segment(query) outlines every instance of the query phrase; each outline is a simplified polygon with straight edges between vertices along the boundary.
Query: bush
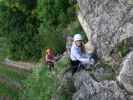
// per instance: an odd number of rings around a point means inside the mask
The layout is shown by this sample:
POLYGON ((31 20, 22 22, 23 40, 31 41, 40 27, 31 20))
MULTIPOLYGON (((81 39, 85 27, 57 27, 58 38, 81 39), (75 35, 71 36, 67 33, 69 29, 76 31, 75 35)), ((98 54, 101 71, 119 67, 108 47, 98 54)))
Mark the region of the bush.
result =
POLYGON ((5 58, 9 56, 10 52, 9 51, 9 44, 6 38, 0 37, 0 61, 4 60, 5 58))
POLYGON ((56 92, 57 84, 58 81, 56 80, 57 78, 56 79, 55 75, 49 73, 48 68, 47 70, 47 66, 40 65, 38 66, 42 66, 41 67, 34 69, 34 70, 31 76, 24 82, 25 86, 25 89, 23 93, 20 98, 20 99, 33 100, 49 100, 53 97, 51 96, 54 96, 56 92))
MULTIPOLYGON (((65 31, 68 26, 69 24, 70 26, 70 22, 75 20, 74 14, 73 16, 74 10, 73 5, 69 3, 69 0, 38 0, 38 10, 37 10, 40 20, 41 18, 41 23, 39 28, 39 32, 42 38, 44 44, 44 48, 49 48, 47 47, 54 48, 52 49, 56 52, 54 53, 61 53, 63 52, 65 48, 65 44, 63 39, 63 35, 64 35, 66 31, 65 31)), ((70 32, 71 31, 67 31, 68 35, 70 32)))
POLYGON ((33 100, 51 100, 52 97, 58 97, 59 100, 68 100, 68 97, 70 100, 70 95, 71 97, 73 91, 74 91, 72 87, 71 88, 72 84, 70 81, 69 84, 64 84, 62 79, 61 78, 62 75, 64 71, 69 64, 68 58, 64 57, 55 64, 55 70, 52 72, 49 71, 46 65, 41 65, 43 64, 37 65, 37 66, 33 71, 31 75, 24 81, 25 88, 23 92, 24 93, 20 93, 23 95, 20 95, 20 99, 33 100), (60 85, 61 87, 61 89, 59 89, 60 85), (62 85, 63 82, 63 86, 61 86, 62 85))
POLYGON ((41 52, 47 48, 51 48, 53 49, 55 53, 60 53, 64 52, 65 48, 65 42, 63 38, 64 34, 70 34, 72 35, 76 33, 82 32, 80 25, 76 19, 76 15, 75 11, 76 7, 68 0, 4 0, 0 1, 0 36, 5 37, 6 37, 8 41, 11 45, 10 48, 11 56, 13 59, 22 60, 38 60, 42 56, 41 52))
POLYGON ((40 38, 38 33, 39 21, 39 20, 35 14, 34 7, 33 8, 29 7, 28 0, 27 2, 23 2, 26 0, 8 0, 6 1, 0 2, 0 36, 5 37, 6 37, 9 43, 11 44, 10 49, 11 55, 13 59, 25 60, 30 59, 37 59, 41 57, 41 47, 40 42, 41 44, 40 38))

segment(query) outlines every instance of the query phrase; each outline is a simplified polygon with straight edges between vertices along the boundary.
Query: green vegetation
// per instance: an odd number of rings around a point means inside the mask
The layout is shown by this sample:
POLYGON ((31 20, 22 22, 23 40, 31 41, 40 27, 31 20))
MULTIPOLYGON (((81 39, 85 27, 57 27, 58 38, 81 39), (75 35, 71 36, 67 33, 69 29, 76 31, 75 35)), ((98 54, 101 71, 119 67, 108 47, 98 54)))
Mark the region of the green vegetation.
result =
POLYGON ((19 88, 21 88, 23 87, 22 81, 23 82, 26 78, 26 77, 28 74, 28 73, 21 71, 19 71, 15 69, 13 69, 4 65, 0 64, 0 97, 2 96, 8 98, 12 100, 20 100, 18 99, 19 97, 19 93, 23 92, 19 89, 17 89, 18 86, 22 86, 22 87, 19 88))
POLYGON ((61 53, 64 51, 65 47, 65 42, 63 38, 64 33, 65 34, 74 34, 78 32, 82 32, 82 30, 76 18, 76 12, 75 14, 76 7, 68 0, 2 0, 0 3, 0 37, 4 37, 8 43, 9 47, 10 55, 11 58, 18 60, 37 60, 41 58, 42 54, 43 51, 47 48, 51 48, 53 49, 55 53, 61 53))
POLYGON ((7 97, 11 99, 12 100, 18 100, 18 95, 19 97, 18 91, 14 91, 8 87, 4 84, 0 84, 0 96, 5 97, 7 97))
MULTIPOLYGON (((69 0, 0 0, 0 62, 2 62, 5 58, 9 58, 17 60, 32 61, 36 62, 40 60, 45 49, 48 48, 52 48, 55 54, 60 54, 64 52, 65 48, 65 41, 63 37, 66 33, 72 35, 76 33, 82 33, 85 39, 84 33, 75 15, 80 9, 78 4, 74 4, 69 0)), ((57 96, 59 100, 71 100, 71 95, 74 91, 73 85, 72 81, 68 82, 64 82, 62 86, 62 78, 64 71, 69 64, 69 60, 67 58, 63 58, 57 62, 55 66, 55 70, 53 72, 49 72, 47 66, 42 64, 38 64, 31 74, 21 71, 16 70, 0 64, 0 96, 8 96, 13 100, 49 100, 53 97, 56 98, 57 96), (15 86, 16 84, 21 85, 20 89, 17 90, 15 86), (58 87, 61 86, 61 88, 58 87)), ((117 51, 122 57, 125 56, 128 51, 126 41, 124 44, 120 45, 117 51)), ((112 67, 108 64, 102 64, 105 69, 112 69, 112 67)), ((102 78, 110 80, 114 78, 113 74, 102 78)), ((90 74, 94 74, 93 72, 90 74)))
MULTIPOLYGON (((85 36, 79 23, 75 15, 79 8, 78 4, 74 4, 68 0, 0 0, 0 63, 6 58, 10 58, 15 60, 32 61, 36 62, 40 60, 42 56, 42 52, 47 48, 51 48, 54 50, 55 54, 59 54, 64 52, 65 48, 65 41, 63 37, 66 33, 72 35, 76 33, 81 33, 85 36)), ((59 92, 57 87, 61 84, 60 82, 59 75, 63 74, 64 69, 65 69, 69 62, 67 58, 64 58, 55 64, 56 68, 53 74, 49 73, 46 65, 39 65, 38 64, 39 68, 35 68, 31 74, 21 71, 16 70, 0 64, 0 76, 6 80, 0 83, 0 92, 2 92, 0 96, 8 96, 15 100, 27 99, 28 100, 48 100, 53 96, 59 95, 60 100, 70 100, 70 95, 67 89, 68 87, 62 86, 65 88, 59 92), (23 92, 19 90, 18 91, 14 90, 12 86, 16 82, 22 85, 23 92)))
POLYGON ((34 69, 33 73, 29 76, 27 80, 26 79, 24 83, 25 85, 25 89, 23 93, 20 97, 22 97, 19 99, 26 98, 28 100, 50 100, 50 98, 54 97, 54 98, 58 96, 59 100, 68 100, 71 98, 67 96, 69 95, 68 91, 66 91, 66 88, 62 89, 62 91, 59 91, 59 86, 61 86, 62 82, 60 78, 60 74, 61 75, 63 74, 62 69, 64 69, 67 67, 65 66, 69 64, 69 62, 67 60, 67 58, 65 58, 61 60, 55 65, 55 70, 51 73, 48 69, 46 65, 41 65, 43 64, 38 65, 38 67, 34 69))
POLYGON ((39 27, 39 21, 36 16, 36 15, 33 14, 34 6, 34 1, 33 4, 30 4, 24 0, 7 0, 0 3, 0 14, 1 12, 0 19, 0 36, 5 37, 6 37, 9 43, 10 47, 10 54, 13 59, 18 59, 25 60, 30 58, 34 59, 40 57, 41 52, 40 49, 41 47, 39 42, 39 37, 37 27, 39 27), (33 45, 34 43, 34 47, 33 45))
POLYGON ((10 79, 20 81, 20 80, 24 80, 28 74, 27 72, 21 71, 16 70, 11 68, 4 65, 0 65, 0 76, 3 76, 10 77, 10 79))
POLYGON ((1 61, 5 58, 9 56, 9 48, 8 43, 6 38, 0 37, 0 61, 1 61))
MULTIPOLYGON (((70 24, 71 22, 75 22, 76 20, 75 16, 73 15, 75 11, 75 10, 72 4, 68 2, 70 1, 68 0, 38 0, 38 5, 37 12, 38 12, 41 23, 40 22, 39 32, 41 36, 43 41, 44 41, 43 45, 45 45, 44 48, 48 48, 49 47, 54 49, 55 53, 62 53, 62 51, 64 51, 65 44, 64 42, 63 35, 67 33, 70 34, 72 30, 73 29, 66 29, 71 27, 70 24)), ((79 25, 79 23, 75 23, 77 24, 79 25)), ((77 28, 81 29, 79 27, 77 28)))
POLYGON ((37 69, 34 70, 31 76, 29 76, 29 77, 25 82, 25 87, 26 87, 23 94, 20 99, 25 98, 27 100, 50 100, 51 96, 55 94, 57 82, 58 82, 55 77, 54 75, 50 74, 47 68, 46 67, 45 65, 41 70, 37 69))
POLYGON ((122 57, 127 56, 125 55, 129 52, 128 45, 128 40, 127 39, 123 41, 118 45, 117 51, 121 58, 122 57))

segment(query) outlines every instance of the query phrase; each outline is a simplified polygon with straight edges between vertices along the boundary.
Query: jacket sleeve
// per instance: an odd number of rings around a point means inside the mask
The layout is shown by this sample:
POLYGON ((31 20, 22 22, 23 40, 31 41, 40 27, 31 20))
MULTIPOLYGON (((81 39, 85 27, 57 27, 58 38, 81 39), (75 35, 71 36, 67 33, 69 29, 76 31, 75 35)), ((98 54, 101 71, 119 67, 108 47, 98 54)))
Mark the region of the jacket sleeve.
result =
POLYGON ((72 51, 71 49, 71 52, 72 56, 76 58, 78 60, 84 64, 89 64, 90 60, 89 56, 88 58, 83 58, 77 51, 73 49, 72 51))

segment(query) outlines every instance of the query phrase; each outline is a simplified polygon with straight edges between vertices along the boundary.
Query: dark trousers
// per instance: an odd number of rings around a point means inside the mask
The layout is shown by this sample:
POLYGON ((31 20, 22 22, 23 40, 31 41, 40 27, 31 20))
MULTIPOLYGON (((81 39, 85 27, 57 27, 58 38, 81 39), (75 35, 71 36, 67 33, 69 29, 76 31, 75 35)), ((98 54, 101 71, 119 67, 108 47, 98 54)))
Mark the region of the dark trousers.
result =
POLYGON ((74 61, 70 60, 71 65, 72 69, 72 75, 77 72, 80 71, 80 70, 85 68, 85 66, 79 61, 78 60, 74 61))
POLYGON ((48 65, 49 70, 52 71, 53 68, 54 70, 54 63, 53 62, 49 62, 48 65))

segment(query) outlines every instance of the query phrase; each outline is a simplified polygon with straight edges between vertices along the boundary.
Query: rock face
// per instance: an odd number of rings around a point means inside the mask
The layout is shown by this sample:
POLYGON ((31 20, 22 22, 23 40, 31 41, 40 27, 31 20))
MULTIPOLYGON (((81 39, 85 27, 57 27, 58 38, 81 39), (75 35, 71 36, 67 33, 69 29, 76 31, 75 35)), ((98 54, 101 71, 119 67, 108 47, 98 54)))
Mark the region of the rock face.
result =
POLYGON ((107 68, 99 67, 100 68, 96 68, 96 70, 94 70, 93 74, 92 74, 94 79, 98 81, 109 80, 115 79, 114 78, 115 74, 112 70, 111 68, 107 68))
POLYGON ((128 54, 127 57, 126 56, 122 64, 122 71, 121 69, 120 73, 118 77, 118 81, 124 86, 127 91, 133 94, 133 52, 132 52, 128 54))
POLYGON ((87 35, 89 40, 90 40, 95 43, 97 47, 97 51, 99 55, 99 56, 104 57, 108 56, 113 48, 120 42, 125 39, 133 36, 133 5, 132 0, 78 0, 78 3, 80 7, 80 10, 78 16, 80 22, 83 27, 83 28, 87 35), (99 42, 96 42, 97 41, 99 42))
POLYGON ((81 72, 75 74, 74 78, 75 86, 77 90, 77 92, 73 95, 73 99, 71 100, 133 100, 129 98, 131 98, 131 97, 127 95, 125 91, 120 88, 115 81, 106 81, 98 82, 93 79, 89 74, 89 73, 85 71, 81 71, 81 72))
MULTIPOLYGON (((81 71, 75 74, 74 77, 74 84, 77 91, 73 96, 72 100, 133 100, 133 95, 128 95, 129 92, 133 94, 133 0, 77 0, 80 8, 80 10, 78 14, 78 18, 88 38, 97 48, 97 52, 99 56, 100 57, 105 58, 109 56, 112 50, 115 47, 121 42, 126 39, 128 39, 128 45, 130 52, 127 56, 123 61, 120 73, 117 79, 120 84, 117 83, 117 81, 106 81, 108 80, 102 81, 96 81, 89 73, 85 71, 81 71), (122 83, 122 86, 124 86, 124 88, 120 87, 122 83)), ((96 73, 97 73, 95 77, 99 76, 100 77, 104 75, 104 70, 102 69, 98 69, 96 73)))
POLYGON ((133 52, 130 52, 125 58, 122 65, 121 64, 122 68, 118 77, 118 81, 112 80, 107 80, 107 78, 103 80, 101 80, 105 77, 112 76, 111 73, 113 74, 113 72, 111 72, 110 68, 107 68, 110 66, 105 67, 105 65, 101 66, 102 65, 98 65, 91 70, 92 71, 86 70, 88 71, 82 70, 80 71, 75 73, 72 77, 71 75, 71 72, 67 72, 64 76, 64 78, 63 78, 67 84, 66 86, 70 86, 66 89, 70 91, 66 93, 73 93, 72 100, 133 100, 133 94, 131 94, 133 91, 133 52), (74 83, 71 87, 70 83, 71 84, 74 83), (90 73, 93 72, 94 72, 94 74, 90 73), (130 91, 130 95, 129 93, 130 91))
POLYGON ((130 51, 133 51, 133 38, 129 38, 128 41, 128 46, 130 51))

